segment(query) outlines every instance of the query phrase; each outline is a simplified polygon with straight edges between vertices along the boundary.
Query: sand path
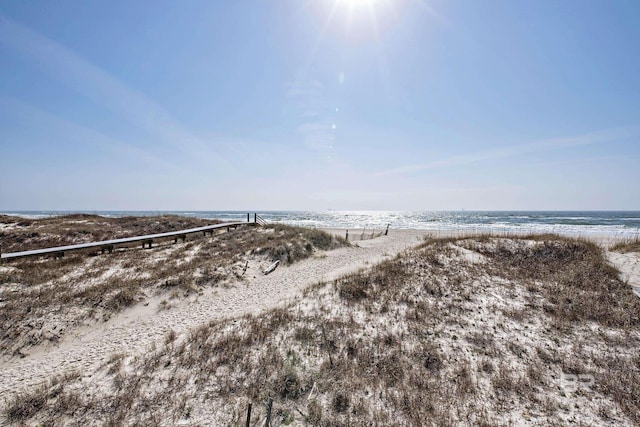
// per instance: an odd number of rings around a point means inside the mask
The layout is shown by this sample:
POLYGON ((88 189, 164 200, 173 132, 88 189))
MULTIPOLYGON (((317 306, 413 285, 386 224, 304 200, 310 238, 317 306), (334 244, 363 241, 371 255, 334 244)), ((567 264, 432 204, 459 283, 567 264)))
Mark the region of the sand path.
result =
POLYGON ((634 252, 625 253, 609 252, 608 250, 607 255, 608 260, 621 272, 620 279, 632 286, 635 293, 640 297, 640 253, 634 252))
POLYGON ((123 352, 130 354, 141 354, 154 342, 160 342, 171 329, 178 334, 186 332, 194 327, 215 319, 229 318, 262 311, 281 305, 299 295, 304 288, 322 281, 335 279, 343 275, 372 265, 386 258, 392 257, 406 248, 420 244, 425 232, 413 230, 397 230, 376 239, 354 242, 357 246, 319 253, 313 257, 287 267, 279 267, 272 273, 266 276, 261 273, 266 264, 250 263, 245 276, 246 280, 228 287, 208 288, 203 294, 179 301, 168 301, 173 306, 169 309, 159 309, 160 296, 123 312, 104 323, 80 330, 70 334, 55 347, 35 349, 26 358, 9 361, 0 366, 0 402, 21 391, 27 390, 53 376, 74 369, 85 375, 90 375, 113 354, 123 352))

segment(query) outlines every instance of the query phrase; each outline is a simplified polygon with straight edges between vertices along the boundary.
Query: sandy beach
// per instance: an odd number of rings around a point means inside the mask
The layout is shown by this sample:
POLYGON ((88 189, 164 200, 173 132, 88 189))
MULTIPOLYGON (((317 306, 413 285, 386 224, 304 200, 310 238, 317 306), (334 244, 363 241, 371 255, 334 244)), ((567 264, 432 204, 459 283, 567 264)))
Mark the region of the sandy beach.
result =
POLYGON ((371 426, 640 426, 640 55, 640 1, 499 1, 374 0, 139 2, 36 1, 0 1, 0 419, 0 427, 371 426))
POLYGON ((640 255, 638 252, 622 253, 607 251, 607 257, 611 264, 617 268, 620 272, 620 276, 621 280, 631 286, 636 294, 640 297, 640 255))
MULTIPOLYGON (((529 349, 539 348, 537 355, 572 350, 567 337, 555 342, 552 333, 554 320, 525 315, 528 306, 542 309, 545 305, 528 298, 526 289, 536 288, 540 279, 519 281, 515 278, 496 278, 489 255, 496 245, 512 250, 521 250, 541 244, 535 241, 521 243, 511 238, 476 238, 468 240, 450 234, 446 240, 441 233, 427 249, 413 249, 425 243, 428 236, 423 230, 392 230, 387 235, 361 240, 351 240, 351 246, 313 252, 312 256, 289 265, 280 266, 267 276, 262 272, 271 262, 263 257, 250 258, 241 279, 228 281, 222 286, 203 287, 198 293, 171 300, 169 308, 165 294, 152 294, 103 321, 93 322, 69 329, 57 342, 44 342, 26 349, 21 357, 5 357, 0 366, 0 399, 6 410, 19 399, 47 385, 53 377, 74 371, 72 387, 88 388, 95 393, 110 393, 114 360, 129 365, 128 373, 142 372, 136 362, 154 354, 170 355, 175 347, 174 342, 189 345, 197 331, 217 325, 244 325, 252 319, 267 318, 279 310, 293 310, 315 316, 317 306, 328 304, 330 317, 347 315, 337 296, 325 283, 337 283, 353 274, 379 276, 379 266, 405 259, 413 266, 429 261, 432 280, 458 281, 468 287, 442 292, 439 302, 427 302, 434 309, 445 302, 449 308, 443 321, 432 325, 438 354, 460 354, 466 366, 489 366, 485 356, 476 355, 477 348, 482 348, 480 355, 485 354, 488 344, 477 345, 487 339, 487 332, 492 331, 494 345, 505 350, 490 350, 503 355, 490 365, 517 367, 536 356, 529 349), (460 323, 446 323, 449 315, 456 316, 460 323), (430 248, 438 248, 427 255, 420 255, 430 248), (458 341, 459 336, 467 336, 466 341, 458 341), (456 297, 456 292, 463 292, 464 297, 456 297)), ((562 422, 600 423, 604 418, 596 416, 604 410, 611 423, 633 425, 633 419, 614 401, 600 395, 595 399, 590 393, 573 395, 581 409, 571 408, 571 397, 563 393, 551 405, 558 405, 561 416, 556 414, 562 422)), ((197 425, 221 422, 239 422, 240 416, 229 418, 229 413, 243 410, 245 399, 236 399, 233 404, 226 399, 218 403, 224 411, 218 412, 194 402, 188 415, 179 419, 159 412, 163 425, 197 425)), ((629 287, 640 287, 640 252, 621 253, 604 250, 608 262, 620 271, 620 279, 629 287)), ((513 411, 484 414, 493 422, 544 424, 551 418, 543 412, 520 401, 513 411)), ((606 344, 590 342, 588 336, 597 330, 609 337, 607 342, 623 339, 622 331, 585 322, 575 327, 571 336, 580 336, 584 346, 596 353, 606 352, 606 344)), ((387 315, 379 315, 379 334, 411 334, 401 322, 396 325, 387 315)), ((639 350, 640 330, 634 326, 626 332, 627 345, 619 344, 622 353, 631 355, 639 350)), ((482 379, 478 377, 472 380, 476 394, 487 392, 482 379)), ((144 255, 159 257, 168 256, 171 249, 159 249, 144 255)), ((443 420, 461 421, 462 413, 441 415, 443 420)), ((367 309, 361 313, 354 307, 351 318, 367 319, 367 309)), ((304 415, 298 423, 303 426, 310 423, 310 412, 299 411, 304 415)), ((329 234, 344 237, 345 229, 326 229, 329 234)), ((610 240, 606 237, 594 240, 607 249, 610 240)), ((407 273, 399 273, 393 280, 404 281, 407 273)), ((149 386, 159 391, 163 387, 150 380, 149 386)), ((378 407, 381 421, 385 419, 384 407, 378 407)), ((150 419, 135 416, 126 423, 150 419)), ((345 421, 340 409, 335 419, 345 421)), ((408 340, 404 345, 409 348, 417 344, 408 340)), ((5 271, 16 267, 6 265, 1 267, 5 271)), ((279 401, 292 412, 294 407, 279 401)), ((353 403, 359 391, 348 400, 353 403)), ((319 405, 332 405, 319 399, 319 405)), ((408 417, 403 423, 413 424, 408 417)), ((545 392, 543 387, 533 394, 545 392)), ((75 418, 62 415, 67 421, 75 418)))
MULTIPOLYGON (((280 267, 267 276, 262 273, 268 263, 264 261, 250 263, 246 275, 248 280, 221 288, 207 289, 204 293, 173 304, 170 310, 159 310, 160 296, 144 301, 103 323, 83 328, 66 337, 55 347, 49 345, 30 349, 28 357, 20 359, 11 359, 0 364, 0 396, 5 399, 14 394, 32 387, 65 370, 77 370, 90 373, 106 361, 111 355, 125 351, 132 354, 143 353, 153 342, 160 342, 170 329, 179 334, 212 320, 238 317, 249 313, 254 314, 282 305, 301 294, 305 288, 323 281, 329 281, 395 256, 402 251, 423 241, 424 233, 418 230, 397 230, 384 237, 358 242, 352 247, 323 252, 312 258, 286 267, 280 267)), ((336 234, 343 235, 345 230, 332 230, 336 234)))

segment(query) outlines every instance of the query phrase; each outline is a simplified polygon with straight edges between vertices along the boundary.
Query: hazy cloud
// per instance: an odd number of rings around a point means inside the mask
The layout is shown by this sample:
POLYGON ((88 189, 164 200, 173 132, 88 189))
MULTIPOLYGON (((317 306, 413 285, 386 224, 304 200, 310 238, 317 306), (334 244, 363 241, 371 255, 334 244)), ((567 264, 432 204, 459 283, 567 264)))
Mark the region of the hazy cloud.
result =
POLYGON ((139 91, 128 87, 107 72, 81 57, 66 47, 1 14, 0 15, 0 43, 27 55, 42 65, 45 70, 59 80, 101 105, 113 111, 134 125, 144 130, 173 148, 188 155, 193 159, 209 162, 216 161, 223 163, 224 159, 210 149, 206 143, 186 129, 166 111, 139 91))
POLYGON ((151 166, 177 171, 183 171, 180 167, 156 156, 152 153, 137 146, 109 136, 95 130, 67 120, 51 113, 27 104, 19 100, 0 96, 0 110, 3 114, 15 116, 35 127, 44 129, 52 140, 58 137, 65 140, 72 140, 91 145, 104 151, 117 153, 126 158, 137 160, 151 166))
POLYGON ((329 116, 332 109, 326 102, 324 96, 324 87, 322 83, 314 79, 305 77, 299 77, 287 85, 285 96, 292 105, 295 118, 299 123, 296 130, 301 137, 307 147, 316 150, 332 150, 335 139, 335 125, 329 116))
POLYGON ((610 129, 574 136, 542 140, 524 144, 508 146, 502 148, 471 153, 467 155, 455 156, 425 163, 406 165, 379 172, 375 175, 384 176, 406 174, 439 168, 465 165, 537 152, 541 152, 601 143, 611 142, 636 136, 640 133, 640 129, 636 127, 610 129))

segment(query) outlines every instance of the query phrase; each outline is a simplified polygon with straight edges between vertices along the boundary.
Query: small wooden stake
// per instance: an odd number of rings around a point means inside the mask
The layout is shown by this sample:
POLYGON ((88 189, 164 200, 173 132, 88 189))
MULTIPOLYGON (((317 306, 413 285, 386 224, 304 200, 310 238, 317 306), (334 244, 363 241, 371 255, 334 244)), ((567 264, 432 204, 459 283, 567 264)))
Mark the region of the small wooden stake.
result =
POLYGON ((250 425, 251 414, 252 404, 253 403, 249 402, 247 411, 246 426, 247 427, 251 426, 250 425))
POLYGON ((267 415, 265 425, 265 427, 270 427, 271 424, 270 423, 271 414, 273 399, 270 398, 269 401, 267 409, 267 415))
POLYGON ((245 274, 248 267, 248 262, 247 260, 243 269, 242 276, 245 274))

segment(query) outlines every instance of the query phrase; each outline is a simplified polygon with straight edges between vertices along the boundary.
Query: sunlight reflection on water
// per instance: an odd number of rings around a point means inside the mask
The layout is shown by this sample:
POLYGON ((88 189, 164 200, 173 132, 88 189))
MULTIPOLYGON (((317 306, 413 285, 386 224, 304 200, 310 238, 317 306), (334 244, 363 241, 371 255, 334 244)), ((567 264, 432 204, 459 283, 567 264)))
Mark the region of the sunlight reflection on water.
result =
MULTIPOLYGON (((621 212, 601 211, 578 212, 504 211, 491 212, 487 211, 475 212, 469 211, 431 212, 368 211, 311 211, 264 211, 259 213, 266 221, 306 227, 361 229, 383 229, 389 224, 392 229, 414 229, 438 231, 517 233, 553 233, 569 235, 590 235, 594 234, 613 235, 623 238, 631 238, 640 237, 640 212, 628 211, 621 212)), ((115 217, 133 215, 142 216, 172 214, 227 221, 246 221, 248 213, 237 211, 96 211, 92 212, 66 211, 21 211, 4 213, 31 218, 38 218, 71 213, 84 213, 115 217)), ((249 217, 253 221, 253 212, 249 217)))

